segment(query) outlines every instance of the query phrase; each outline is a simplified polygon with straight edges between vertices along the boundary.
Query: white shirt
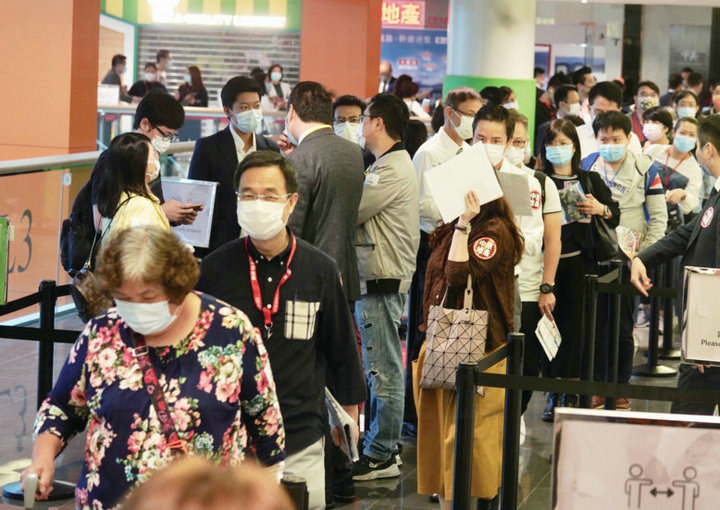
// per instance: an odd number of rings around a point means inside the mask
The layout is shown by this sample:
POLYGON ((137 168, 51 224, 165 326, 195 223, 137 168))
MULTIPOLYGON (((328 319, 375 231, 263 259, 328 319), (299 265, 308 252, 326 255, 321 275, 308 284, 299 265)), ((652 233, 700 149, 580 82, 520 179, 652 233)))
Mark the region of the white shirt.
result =
MULTIPOLYGON (((543 261, 543 254, 540 250, 538 253, 532 256, 523 256, 520 263, 521 276, 519 279, 519 287, 521 300, 525 302, 538 302, 540 293, 539 288, 542 282, 542 277, 544 268, 543 261)), ((562 208, 558 191, 556 185, 548 175, 544 180, 545 196, 545 201, 541 205, 542 215, 561 212, 562 208)), ((525 166, 519 168, 537 180, 534 176, 534 170, 525 166)), ((543 224, 543 236, 544 234, 544 222, 543 224)))
MULTIPOLYGON (((668 167, 688 179, 687 184, 684 189, 686 194, 685 198, 678 203, 683 214, 687 214, 697 209, 698 213, 701 201, 704 197, 703 182, 703 173, 696 159, 691 155, 680 161, 669 157, 669 153, 672 149, 672 145, 663 145, 655 144, 647 147, 645 153, 653 158, 655 162, 668 167)), ((671 190, 666 190, 666 194, 671 190)))
POLYGON ((513 165, 504 159, 500 168, 499 172, 512 173, 522 175, 527 177, 530 196, 528 197, 531 205, 532 212, 530 216, 524 216, 514 215, 515 223, 522 233, 524 238, 524 248, 521 261, 515 268, 515 274, 519 276, 519 283, 522 290, 524 283, 528 285, 525 273, 523 270, 524 265, 538 264, 542 268, 542 246, 544 231, 544 226, 541 201, 542 193, 542 189, 538 180, 532 175, 527 174, 525 171, 513 165), (524 264, 522 263, 527 259, 530 259, 524 264), (537 264, 538 257, 540 261, 537 264))
POLYGON ((443 126, 438 132, 419 147, 414 156, 413 160, 419 187, 419 195, 420 229, 430 235, 442 220, 440 213, 429 190, 427 190, 423 174, 428 170, 446 162, 462 151, 471 148, 464 140, 459 147, 450 137, 443 126))
POLYGON ((419 102, 415 100, 411 100, 405 99, 404 101, 409 111, 411 117, 416 117, 429 120, 431 118, 424 110, 419 102))
POLYGON ((229 128, 232 134, 238 159, 238 163, 240 162, 249 154, 256 151, 256 138, 253 132, 251 135, 252 137, 252 144, 246 152, 244 149, 244 143, 243 141, 231 125, 229 128))

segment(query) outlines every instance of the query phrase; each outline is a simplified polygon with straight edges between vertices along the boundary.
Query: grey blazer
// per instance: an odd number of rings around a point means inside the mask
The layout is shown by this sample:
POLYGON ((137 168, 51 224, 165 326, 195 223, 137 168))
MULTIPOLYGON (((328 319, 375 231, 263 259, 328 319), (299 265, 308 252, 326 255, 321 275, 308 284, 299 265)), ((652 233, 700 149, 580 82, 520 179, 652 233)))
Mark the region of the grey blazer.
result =
POLYGON ((363 153, 359 146, 336 135, 329 125, 311 133, 287 156, 297 172, 299 200, 288 222, 290 229, 302 239, 312 244, 335 259, 341 272, 344 289, 348 300, 354 301, 360 299, 359 273, 355 245, 358 211, 363 190, 364 174, 363 153))

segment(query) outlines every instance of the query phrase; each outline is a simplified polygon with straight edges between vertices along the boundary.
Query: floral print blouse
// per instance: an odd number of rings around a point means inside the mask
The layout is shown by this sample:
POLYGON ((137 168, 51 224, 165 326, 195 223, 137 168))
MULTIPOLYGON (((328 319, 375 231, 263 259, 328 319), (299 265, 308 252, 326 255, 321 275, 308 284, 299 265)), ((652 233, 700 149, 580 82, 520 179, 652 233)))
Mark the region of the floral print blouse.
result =
MULTIPOLYGON (((201 455, 219 463, 239 464, 249 448, 264 465, 271 465, 284 460, 285 434, 267 353, 259 334, 242 312, 208 295, 197 293, 201 299, 200 315, 191 334, 173 346, 150 348, 150 359, 160 383, 178 434, 185 442, 190 455, 201 455)), ((38 412, 33 434, 49 433, 58 437, 64 446, 71 437, 87 428, 84 465, 76 490, 76 507, 91 509, 108 509, 118 505, 129 488, 145 479, 149 473, 170 461, 174 454, 168 447, 149 395, 143 384, 140 366, 134 356, 131 331, 114 308, 90 321, 72 349, 54 387, 38 412)))

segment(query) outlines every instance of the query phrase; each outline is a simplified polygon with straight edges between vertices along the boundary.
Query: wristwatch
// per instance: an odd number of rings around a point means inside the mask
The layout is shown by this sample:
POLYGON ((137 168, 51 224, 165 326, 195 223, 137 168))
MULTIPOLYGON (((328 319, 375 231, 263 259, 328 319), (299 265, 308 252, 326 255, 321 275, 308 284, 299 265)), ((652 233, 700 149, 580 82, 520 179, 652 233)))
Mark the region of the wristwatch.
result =
POLYGON ((471 231, 471 225, 469 222, 467 225, 461 226, 456 224, 455 226, 455 230, 457 230, 469 235, 471 231))
POLYGON ((553 292, 555 288, 555 285, 547 283, 542 283, 539 288, 540 292, 543 294, 549 294, 553 292))

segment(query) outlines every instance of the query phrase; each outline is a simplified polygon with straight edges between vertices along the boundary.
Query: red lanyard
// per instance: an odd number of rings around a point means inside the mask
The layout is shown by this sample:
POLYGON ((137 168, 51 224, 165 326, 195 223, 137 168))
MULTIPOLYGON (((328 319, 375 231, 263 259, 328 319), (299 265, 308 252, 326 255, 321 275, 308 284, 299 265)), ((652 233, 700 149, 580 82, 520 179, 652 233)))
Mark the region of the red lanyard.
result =
POLYGON ((286 271, 282 276, 275 291, 272 307, 263 306, 262 296, 257 275, 257 266, 249 251, 249 240, 247 236, 245 239, 245 248, 248 256, 251 286, 253 294, 253 298, 256 308, 262 312, 264 317, 264 324, 268 340, 272 334, 272 316, 279 311, 280 297, 280 290, 283 284, 285 284, 292 274, 290 264, 296 251, 297 243, 295 236, 291 233, 292 244, 291 249, 286 265, 286 271))
POLYGON ((678 163, 674 168, 670 168, 668 163, 670 158, 671 148, 668 148, 667 153, 665 167, 669 169, 668 174, 664 177, 663 181, 664 187, 665 185, 666 190, 669 189, 669 184, 671 176, 684 161, 684 160, 688 158, 690 154, 686 154, 678 163))
POLYGON ((149 350, 142 335, 133 335, 137 347, 132 349, 133 357, 135 357, 140 367, 143 374, 143 382, 149 395, 162 429, 163 434, 166 439, 167 446, 176 454, 189 454, 185 442, 179 438, 175 424, 171 416, 165 396, 149 357, 149 350))

